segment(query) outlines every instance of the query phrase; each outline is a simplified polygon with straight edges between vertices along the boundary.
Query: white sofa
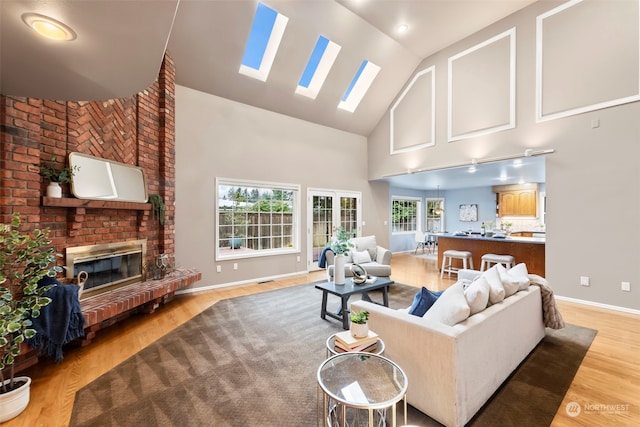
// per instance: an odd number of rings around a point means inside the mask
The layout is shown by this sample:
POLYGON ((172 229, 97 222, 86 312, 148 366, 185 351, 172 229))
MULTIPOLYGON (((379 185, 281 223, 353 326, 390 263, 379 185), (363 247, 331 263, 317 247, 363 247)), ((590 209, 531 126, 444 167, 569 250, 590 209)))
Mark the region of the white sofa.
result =
MULTIPOLYGON (((385 344, 384 356, 396 362, 405 372, 408 378, 407 401, 413 406, 446 426, 463 426, 471 419, 545 335, 540 287, 531 285, 467 318, 451 326, 429 317, 418 317, 408 313, 406 309, 397 310, 363 301, 355 301, 350 305, 353 311, 367 310, 370 314, 369 325, 372 330, 379 334, 385 344)), ((448 288, 427 313, 436 308, 437 303, 444 302, 448 288)), ((463 287, 463 280, 450 287, 453 292, 463 287)))
MULTIPOLYGON (((366 236, 349 239, 354 246, 347 255, 347 263, 345 266, 345 276, 352 277, 351 266, 354 261, 366 269, 367 274, 374 276, 387 277, 391 275, 391 268, 390 263, 392 254, 390 250, 377 245, 375 236, 366 236), (365 250, 370 260, 360 263, 358 257, 363 255, 365 250)), ((326 251, 326 262, 327 274, 329 279, 333 278, 335 269, 334 262, 335 254, 331 251, 326 251)))

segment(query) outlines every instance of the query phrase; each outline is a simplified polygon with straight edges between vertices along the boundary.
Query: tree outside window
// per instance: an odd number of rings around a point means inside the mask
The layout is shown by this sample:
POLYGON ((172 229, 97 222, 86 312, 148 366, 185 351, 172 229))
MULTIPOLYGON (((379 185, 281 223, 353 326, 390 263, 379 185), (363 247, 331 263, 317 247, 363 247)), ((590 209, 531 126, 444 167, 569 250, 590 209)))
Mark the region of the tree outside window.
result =
POLYGON ((287 187, 266 186, 260 183, 255 183, 251 185, 235 183, 231 181, 219 180, 218 189, 218 258, 233 257, 271 255, 275 252, 284 252, 298 250, 298 233, 296 225, 298 223, 297 200, 299 190, 295 186, 287 187))
POLYGON ((394 198, 392 201, 392 233, 415 232, 420 228, 419 218, 420 206, 420 199, 414 198, 394 198))

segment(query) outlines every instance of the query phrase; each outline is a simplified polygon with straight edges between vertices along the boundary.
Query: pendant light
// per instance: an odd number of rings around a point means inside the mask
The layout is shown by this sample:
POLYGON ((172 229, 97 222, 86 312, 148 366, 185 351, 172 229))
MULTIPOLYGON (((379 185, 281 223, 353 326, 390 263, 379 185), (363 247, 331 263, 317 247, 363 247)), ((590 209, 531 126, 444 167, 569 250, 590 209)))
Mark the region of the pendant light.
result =
POLYGON ((433 211, 435 215, 441 216, 444 212, 444 210, 442 200, 440 200, 439 193, 439 186, 437 186, 437 193, 438 205, 433 211))

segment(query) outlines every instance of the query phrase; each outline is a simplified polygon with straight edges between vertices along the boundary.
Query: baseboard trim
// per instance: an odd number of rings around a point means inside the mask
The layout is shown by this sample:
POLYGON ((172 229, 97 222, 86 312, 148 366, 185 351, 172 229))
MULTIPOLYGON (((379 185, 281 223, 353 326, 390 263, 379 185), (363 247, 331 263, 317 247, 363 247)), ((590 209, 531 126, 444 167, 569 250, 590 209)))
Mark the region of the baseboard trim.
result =
POLYGON ((300 271, 286 274, 257 278, 234 282, 231 282, 213 285, 184 289, 175 292, 176 295, 194 293, 217 289, 241 285, 254 283, 263 282, 285 278, 294 276, 298 276, 308 274, 308 271, 300 271))
POLYGON ((596 307, 605 309, 627 313, 631 314, 640 315, 640 310, 631 309, 629 308, 612 305, 600 303, 584 300, 567 297, 557 295, 554 297, 558 300, 584 305, 596 307))

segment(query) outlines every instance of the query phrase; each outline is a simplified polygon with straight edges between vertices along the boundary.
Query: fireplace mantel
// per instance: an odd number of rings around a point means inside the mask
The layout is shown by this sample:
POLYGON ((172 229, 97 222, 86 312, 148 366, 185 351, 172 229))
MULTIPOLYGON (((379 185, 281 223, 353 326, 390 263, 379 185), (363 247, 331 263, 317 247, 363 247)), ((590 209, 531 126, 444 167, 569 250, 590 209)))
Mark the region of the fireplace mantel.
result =
POLYGON ((125 209, 147 211, 151 209, 151 203, 146 203, 115 201, 89 200, 74 198, 62 198, 42 197, 42 206, 55 207, 106 209, 125 209))

